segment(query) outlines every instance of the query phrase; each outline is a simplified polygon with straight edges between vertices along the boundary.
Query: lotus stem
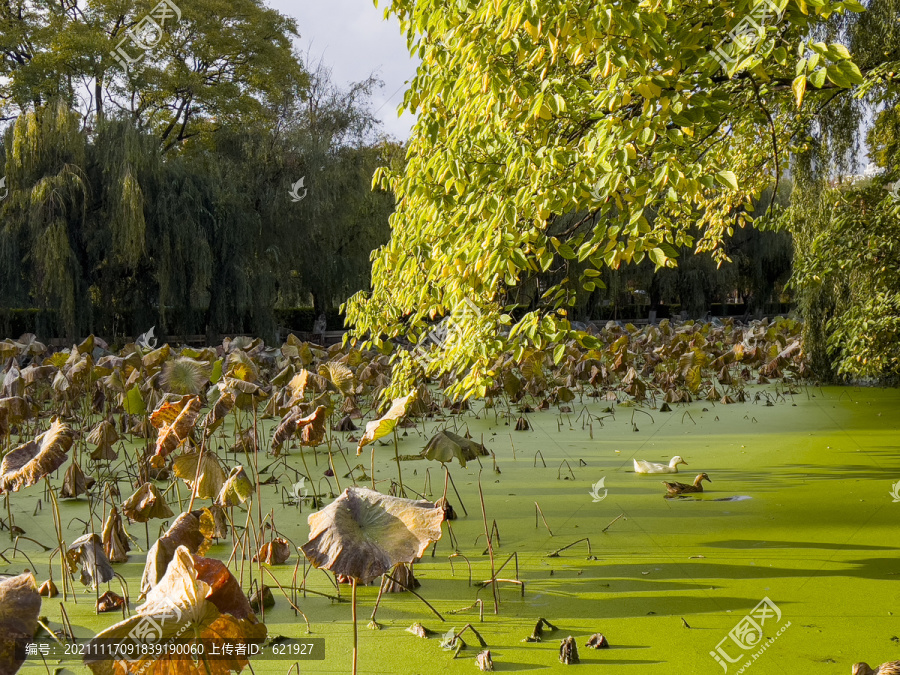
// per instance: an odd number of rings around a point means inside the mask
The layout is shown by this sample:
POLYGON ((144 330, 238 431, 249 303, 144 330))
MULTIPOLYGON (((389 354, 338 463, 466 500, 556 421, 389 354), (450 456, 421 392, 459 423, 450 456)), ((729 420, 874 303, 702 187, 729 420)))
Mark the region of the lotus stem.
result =
MULTIPOLYGON (((483 517, 484 533, 487 540, 488 550, 491 567, 491 577, 495 578, 496 574, 493 547, 487 522, 486 512, 481 481, 481 472, 479 472, 478 479, 478 486, 482 512, 483 517)), ((496 584, 492 585, 494 601, 494 613, 499 615, 499 595, 496 584)))
MULTIPOLYGON (((357 580, 354 576, 352 579, 352 609, 353 631, 352 673, 352 675, 357 675, 358 651, 358 637, 357 614, 357 580)), ((374 455, 374 447, 373 449, 373 457, 374 455)))

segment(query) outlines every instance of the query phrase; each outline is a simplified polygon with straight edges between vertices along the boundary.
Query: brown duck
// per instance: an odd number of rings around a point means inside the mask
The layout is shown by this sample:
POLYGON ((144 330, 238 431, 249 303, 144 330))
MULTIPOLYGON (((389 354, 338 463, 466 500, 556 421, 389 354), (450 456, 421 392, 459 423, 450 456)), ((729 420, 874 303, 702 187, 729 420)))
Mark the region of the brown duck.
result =
POLYGON ((696 478, 692 485, 676 482, 661 481, 667 488, 668 493, 665 497, 671 497, 683 494, 703 492, 702 481, 705 480, 712 482, 706 473, 701 473, 696 478))
POLYGON ((874 670, 866 663, 862 662, 854 665, 852 671, 852 675, 900 675, 900 661, 891 661, 883 664, 874 670))

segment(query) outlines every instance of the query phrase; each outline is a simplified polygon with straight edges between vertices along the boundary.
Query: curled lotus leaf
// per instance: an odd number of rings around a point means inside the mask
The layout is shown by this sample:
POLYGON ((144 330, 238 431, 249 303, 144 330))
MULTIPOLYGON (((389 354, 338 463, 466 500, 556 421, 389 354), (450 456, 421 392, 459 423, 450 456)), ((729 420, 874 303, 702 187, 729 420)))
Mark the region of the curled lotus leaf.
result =
POLYGON ((246 473, 243 466, 238 465, 231 469, 230 473, 216 498, 216 503, 224 507, 229 507, 244 503, 252 496, 255 486, 246 473))
POLYGON ((32 410, 25 398, 16 396, 10 397, 0 398, 0 410, 5 411, 6 417, 10 424, 15 424, 32 417, 32 410))
POLYGON ((152 519, 164 519, 172 517, 174 514, 167 504, 164 498, 156 486, 148 482, 143 485, 122 504, 122 511, 132 522, 146 522, 152 519))
POLYGON ((180 514, 164 535, 154 543, 147 555, 141 582, 141 592, 145 593, 150 589, 156 586, 164 576, 179 547, 184 547, 192 553, 201 555, 209 548, 210 540, 204 532, 201 523, 202 512, 198 511, 180 514))
POLYGON ((94 533, 89 533, 76 539, 68 548, 66 552, 66 561, 72 571, 80 567, 82 584, 94 587, 112 580, 115 574, 103 548, 101 537, 94 533))
POLYGON ((96 446, 111 445, 115 443, 119 440, 119 436, 116 430, 115 425, 111 419, 106 419, 95 425, 88 435, 86 441, 91 444, 96 446))
POLYGON ((5 456, 0 466, 0 493, 17 491, 22 488, 31 486, 58 468, 64 463, 73 442, 72 430, 59 420, 55 420, 47 431, 38 436, 35 440, 18 447, 5 456))
POLYGON ((359 455, 363 447, 373 442, 390 434, 399 422, 400 418, 404 416, 410 403, 414 400, 416 391, 413 391, 405 397, 394 399, 391 408, 381 418, 369 422, 366 426, 366 431, 359 441, 357 451, 357 455, 359 455))
POLYGON ((215 431, 224 421, 235 405, 235 396, 233 392, 227 390, 222 392, 215 404, 205 418, 203 425, 207 435, 215 431))
MULTIPOLYGON (((224 643, 261 642, 266 636, 266 627, 258 621, 237 581, 221 561, 194 556, 187 547, 181 545, 173 552, 172 561, 158 583, 146 592, 146 603, 136 608, 136 614, 99 633, 91 642, 120 640, 129 638, 156 642, 176 638, 190 641, 203 640, 209 650, 209 641, 221 643, 215 650, 221 652, 224 643)), ((151 654, 129 661, 86 656, 85 663, 95 675, 127 675, 130 671, 151 675, 224 675, 245 670, 248 658, 241 656, 194 660, 189 654, 172 654, 161 657, 151 654)), ((98 652, 89 648, 88 653, 98 652)))
POLYGON ((451 461, 455 458, 464 469, 467 462, 479 456, 489 455, 484 446, 471 440, 458 435, 450 431, 443 430, 431 438, 422 453, 423 458, 444 463, 451 461))
POLYGON ((23 640, 31 640, 38 626, 38 618, 41 608, 41 599, 34 577, 29 571, 21 575, 0 579, 0 673, 12 675, 18 671, 25 660, 17 658, 18 652, 17 647, 23 640))
POLYGON ((197 497, 201 499, 215 499, 223 487, 226 477, 216 455, 208 452, 194 452, 180 455, 173 461, 173 469, 176 476, 186 481, 194 491, 197 497))
POLYGON ((125 531, 121 516, 114 505, 111 509, 103 528, 101 538, 104 551, 108 559, 113 563, 120 563, 128 561, 128 552, 130 549, 130 543, 127 535, 125 531))
POLYGON ((330 361, 319 367, 319 375, 330 381, 339 392, 345 396, 349 396, 353 394, 356 386, 355 379, 352 371, 345 364, 335 361, 330 361))
POLYGON ((265 543, 260 549, 258 555, 253 558, 254 563, 258 560, 270 565, 279 565, 284 563, 290 558, 291 548, 286 539, 278 537, 269 542, 265 543))
POLYGON ((327 411, 326 407, 319 405, 312 414, 304 417, 301 409, 297 407, 293 408, 281 421, 273 436, 272 447, 276 451, 300 429, 301 435, 301 446, 314 446, 322 443, 326 431, 327 411))
POLYGON ((422 556, 429 544, 440 539, 443 510, 430 502, 389 496, 365 488, 349 487, 327 507, 309 516, 310 539, 300 548, 314 567, 328 569, 336 574, 354 578, 364 584, 388 571, 401 562, 412 563, 422 556))
POLYGON ((199 397, 187 395, 176 403, 164 402, 150 417, 151 423, 159 430, 155 454, 150 463, 157 467, 162 466, 164 458, 189 438, 198 418, 202 404, 199 397))
POLYGON ((76 498, 80 495, 85 493, 95 484, 95 479, 85 474, 77 463, 74 460, 67 470, 63 478, 63 482, 59 492, 60 498, 76 498))

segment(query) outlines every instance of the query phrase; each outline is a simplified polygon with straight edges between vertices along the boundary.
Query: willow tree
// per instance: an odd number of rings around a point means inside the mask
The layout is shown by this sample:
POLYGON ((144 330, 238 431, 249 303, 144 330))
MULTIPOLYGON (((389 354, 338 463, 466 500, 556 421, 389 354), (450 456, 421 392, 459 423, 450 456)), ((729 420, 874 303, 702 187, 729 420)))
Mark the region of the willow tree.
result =
POLYGON ((87 216, 87 207, 90 199, 89 186, 85 172, 85 139, 79 128, 79 118, 63 102, 38 110, 32 110, 18 118, 6 135, 6 174, 8 195, 0 205, 0 237, 4 259, 0 293, 6 300, 15 299, 35 302, 40 308, 57 310, 60 325, 72 336, 76 333, 79 312, 89 311, 79 253, 82 243, 79 235, 87 216))
MULTIPOLYGON (((831 94, 862 83, 863 76, 843 44, 819 42, 811 35, 831 15, 865 9, 858 2, 815 0, 699 2, 692 0, 552 0, 540 3, 517 0, 442 2, 438 0, 393 0, 385 12, 397 17, 420 64, 403 104, 418 116, 404 171, 379 173, 376 184, 390 188, 398 200, 390 241, 373 259, 373 291, 351 298, 346 309, 359 334, 422 336, 428 320, 473 301, 481 312, 470 313, 460 337, 436 367, 464 374, 452 394, 483 394, 491 381, 491 358, 504 347, 542 346, 566 335, 574 285, 591 288, 601 268, 649 258, 659 268, 673 266, 676 247, 689 246, 722 257, 722 238, 752 220, 752 201, 764 188, 779 184, 803 120, 816 117, 831 94), (509 314, 508 293, 525 274, 556 267, 569 271, 562 280, 544 291, 542 305, 522 316, 509 314), (591 228, 549 233, 558 217, 583 210, 591 228), (511 325, 508 337, 499 336, 498 323, 511 325), (749 16, 759 31, 746 32, 749 16)), ((408 371, 410 360, 402 356, 398 376, 408 371)))
POLYGON ((900 183, 900 85, 896 76, 900 69, 900 2, 896 0, 870 0, 864 14, 833 17, 818 29, 821 35, 836 35, 846 44, 868 80, 853 92, 833 92, 823 102, 824 112, 815 120, 802 120, 799 146, 791 164, 795 185, 791 206, 780 223, 792 233, 795 245, 795 271, 793 282, 806 320, 804 327, 805 348, 820 378, 897 378, 900 374, 900 261, 900 192, 895 189, 900 183), (866 154, 879 168, 879 174, 862 178, 858 158, 866 154))

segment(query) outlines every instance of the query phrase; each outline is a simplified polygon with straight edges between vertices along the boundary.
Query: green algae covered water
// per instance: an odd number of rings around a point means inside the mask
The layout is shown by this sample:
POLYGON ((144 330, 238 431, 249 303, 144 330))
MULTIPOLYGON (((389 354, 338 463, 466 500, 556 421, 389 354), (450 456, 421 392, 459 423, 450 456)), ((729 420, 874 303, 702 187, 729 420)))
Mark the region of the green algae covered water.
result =
MULTIPOLYGON (((360 672, 433 675, 476 672, 477 639, 469 630, 461 635, 467 646, 457 654, 441 646, 442 636, 471 622, 487 643, 497 672, 734 673, 849 673, 853 662, 879 663, 900 658, 900 536, 900 396, 895 389, 805 388, 768 406, 761 402, 730 405, 697 402, 665 412, 620 406, 605 414, 608 403, 586 398, 564 414, 556 408, 527 414, 531 430, 517 432, 504 412, 482 409, 404 430, 398 453, 419 453, 434 430, 465 428, 496 455, 481 460, 450 468, 468 516, 451 488, 449 498, 460 518, 452 522, 455 548, 447 533, 415 568, 421 594, 447 620, 443 622, 411 593, 385 595, 376 616, 381 630, 366 628, 378 591, 377 585, 359 588, 360 672), (480 472, 487 523, 498 523, 494 551, 497 568, 513 556, 499 576, 525 584, 501 583, 497 615, 491 589, 480 584, 492 576, 477 485, 480 472), (665 463, 676 454, 686 458, 677 477, 634 474, 633 458, 665 463), (702 495, 666 500, 663 479, 690 483, 700 471, 710 474, 702 495), (559 662, 560 639, 575 637, 581 664, 566 666, 559 662), (595 632, 607 637, 610 649, 593 650, 584 645, 595 632), (549 622, 540 642, 526 642, 541 617, 549 622), (406 631, 415 621, 434 633, 425 640, 406 631), (483 600, 483 622, 479 617, 476 599, 483 600)), ((353 629, 350 604, 307 593, 296 601, 311 623, 311 634, 276 587, 275 605, 264 613, 270 636, 324 639, 325 660, 253 660, 254 673, 348 673, 353 629)), ((298 545, 306 541, 309 504, 293 505, 284 496, 292 483, 290 470, 274 466, 269 471, 280 483, 262 486, 262 513, 273 512, 278 531, 298 545)), ((12 497, 14 522, 36 540, 53 546, 53 524, 47 507, 34 514, 42 490, 37 486, 12 497)), ((88 638, 122 618, 120 613, 94 615, 94 592, 78 589, 78 602, 65 605, 77 637, 88 638)), ((405 485, 436 500, 444 490, 441 465, 420 460, 401 462, 405 485)), ((47 578, 47 555, 31 542, 19 540, 20 554, 4 550, 0 573, 14 574, 33 567, 39 583, 47 578)), ((68 542, 84 532, 87 498, 60 502, 68 542)), ((376 444, 376 479, 383 492, 397 475, 393 444, 376 444)), ((20 673, 89 672, 78 662, 31 658, 20 673)), ((136 597, 146 554, 133 550, 129 562, 114 566, 136 597)), ((334 596, 336 588, 325 572, 308 571, 308 587, 334 596)), ((44 600, 42 612, 54 630, 61 627, 60 597, 44 600)), ((270 568, 283 586, 291 586, 296 554, 286 564, 270 568)), ((328 456, 306 452, 312 476, 324 476, 328 456)), ((368 462, 368 447, 357 460, 352 442, 342 441, 350 465, 368 462)), ((228 560, 232 544, 221 542, 206 555, 228 560)), ((128 525, 130 535, 146 549, 144 527, 128 525)), ((338 490, 333 478, 320 484, 326 500, 338 490)), ((351 483, 342 460, 337 465, 342 488, 351 483)), ((304 470, 296 448, 286 464, 304 470)), ((252 568, 247 560, 244 573, 245 591, 252 568)))

